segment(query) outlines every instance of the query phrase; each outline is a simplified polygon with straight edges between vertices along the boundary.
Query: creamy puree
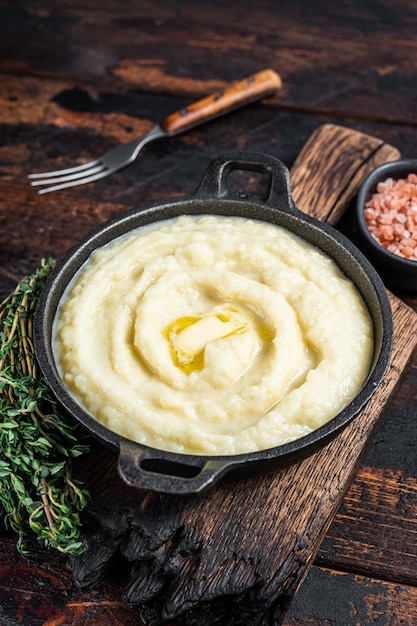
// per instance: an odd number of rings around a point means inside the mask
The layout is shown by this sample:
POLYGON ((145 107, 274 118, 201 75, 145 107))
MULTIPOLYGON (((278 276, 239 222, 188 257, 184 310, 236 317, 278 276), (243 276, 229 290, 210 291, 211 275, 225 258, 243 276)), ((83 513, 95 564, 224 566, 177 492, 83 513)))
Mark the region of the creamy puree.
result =
POLYGON ((367 377, 373 350, 373 332, 369 315, 353 284, 340 271, 335 263, 319 250, 283 228, 255 220, 212 216, 190 217, 184 216, 135 231, 96 251, 79 272, 59 308, 55 330, 55 351, 66 386, 87 412, 110 429, 134 441, 173 452, 213 455, 229 455, 271 448, 306 435, 335 416, 355 396, 367 377))

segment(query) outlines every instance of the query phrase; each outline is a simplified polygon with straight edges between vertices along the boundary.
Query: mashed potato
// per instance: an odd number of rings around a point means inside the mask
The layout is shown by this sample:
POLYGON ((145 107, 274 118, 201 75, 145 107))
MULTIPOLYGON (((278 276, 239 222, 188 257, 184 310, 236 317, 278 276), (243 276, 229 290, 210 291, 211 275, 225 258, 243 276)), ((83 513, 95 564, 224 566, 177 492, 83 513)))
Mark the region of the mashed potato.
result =
POLYGON ((373 327, 361 297, 332 260, 310 244, 281 227, 254 220, 213 216, 183 217, 139 229, 96 251, 76 276, 59 307, 55 328, 55 351, 64 382, 75 399, 97 420, 124 437, 160 449, 183 453, 211 455, 232 455, 275 447, 307 434, 333 418, 358 393, 368 374, 373 351, 373 327))

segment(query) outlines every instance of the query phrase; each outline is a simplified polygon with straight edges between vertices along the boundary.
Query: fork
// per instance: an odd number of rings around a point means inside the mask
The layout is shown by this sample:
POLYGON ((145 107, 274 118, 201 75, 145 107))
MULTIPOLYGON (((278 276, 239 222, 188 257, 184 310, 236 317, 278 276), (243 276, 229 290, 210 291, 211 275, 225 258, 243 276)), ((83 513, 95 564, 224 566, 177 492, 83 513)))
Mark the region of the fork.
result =
POLYGON ((38 194, 42 194, 92 182, 108 176, 132 163, 145 145, 158 139, 172 137, 188 130, 196 126, 260 99, 271 95, 280 89, 282 85, 281 77, 271 69, 267 69, 241 80, 231 83, 222 90, 204 98, 166 117, 161 123, 157 124, 147 133, 141 137, 128 143, 118 145, 108 151, 97 159, 74 167, 53 171, 29 174, 27 178, 32 179, 31 186, 51 185, 38 190, 38 194))

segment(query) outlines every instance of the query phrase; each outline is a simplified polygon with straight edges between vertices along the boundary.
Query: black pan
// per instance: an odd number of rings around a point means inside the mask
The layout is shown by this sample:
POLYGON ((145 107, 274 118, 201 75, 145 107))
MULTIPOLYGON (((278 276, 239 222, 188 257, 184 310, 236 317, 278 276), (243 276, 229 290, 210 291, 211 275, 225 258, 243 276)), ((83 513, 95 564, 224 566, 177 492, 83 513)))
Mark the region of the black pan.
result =
POLYGON ((260 471, 270 471, 298 461, 327 443, 351 421, 370 398, 383 378, 390 359, 393 330, 392 314, 386 289, 373 267, 356 247, 335 229, 301 212, 292 199, 288 169, 279 160, 263 154, 238 152, 219 157, 210 163, 197 190, 190 196, 153 203, 128 211, 96 228, 67 253, 55 267, 43 289, 37 308, 34 332, 35 350, 38 361, 49 386, 63 407, 92 434, 105 444, 119 450, 118 469, 121 478, 131 486, 167 493, 189 494, 203 491, 222 477, 242 477, 260 471), (290 443, 262 451, 230 456, 205 456, 174 453, 163 451, 130 441, 108 429, 84 411, 69 394, 58 373, 51 343, 53 322, 60 301, 67 286, 94 250, 141 226, 184 214, 196 215, 209 214, 248 217, 272 223, 284 227, 318 247, 335 261, 348 278, 352 280, 367 306, 374 326, 375 345, 372 365, 369 377, 353 401, 330 421, 311 433, 290 443), (232 192, 228 176, 233 169, 262 173, 267 180, 265 197, 243 197, 232 192))

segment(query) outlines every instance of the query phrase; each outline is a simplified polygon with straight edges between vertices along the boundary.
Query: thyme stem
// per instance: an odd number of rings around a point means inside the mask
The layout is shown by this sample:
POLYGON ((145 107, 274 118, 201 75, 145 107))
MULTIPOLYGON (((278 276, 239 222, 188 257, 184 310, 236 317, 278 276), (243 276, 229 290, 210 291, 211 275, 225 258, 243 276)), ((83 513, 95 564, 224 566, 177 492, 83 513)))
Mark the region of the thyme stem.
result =
POLYGON ((53 521, 49 506, 49 502, 47 497, 48 487, 45 478, 41 478, 41 482, 42 486, 41 491, 41 496, 43 504, 44 511, 48 522, 49 527, 54 538, 56 538, 56 534, 55 530, 54 521, 53 521))

